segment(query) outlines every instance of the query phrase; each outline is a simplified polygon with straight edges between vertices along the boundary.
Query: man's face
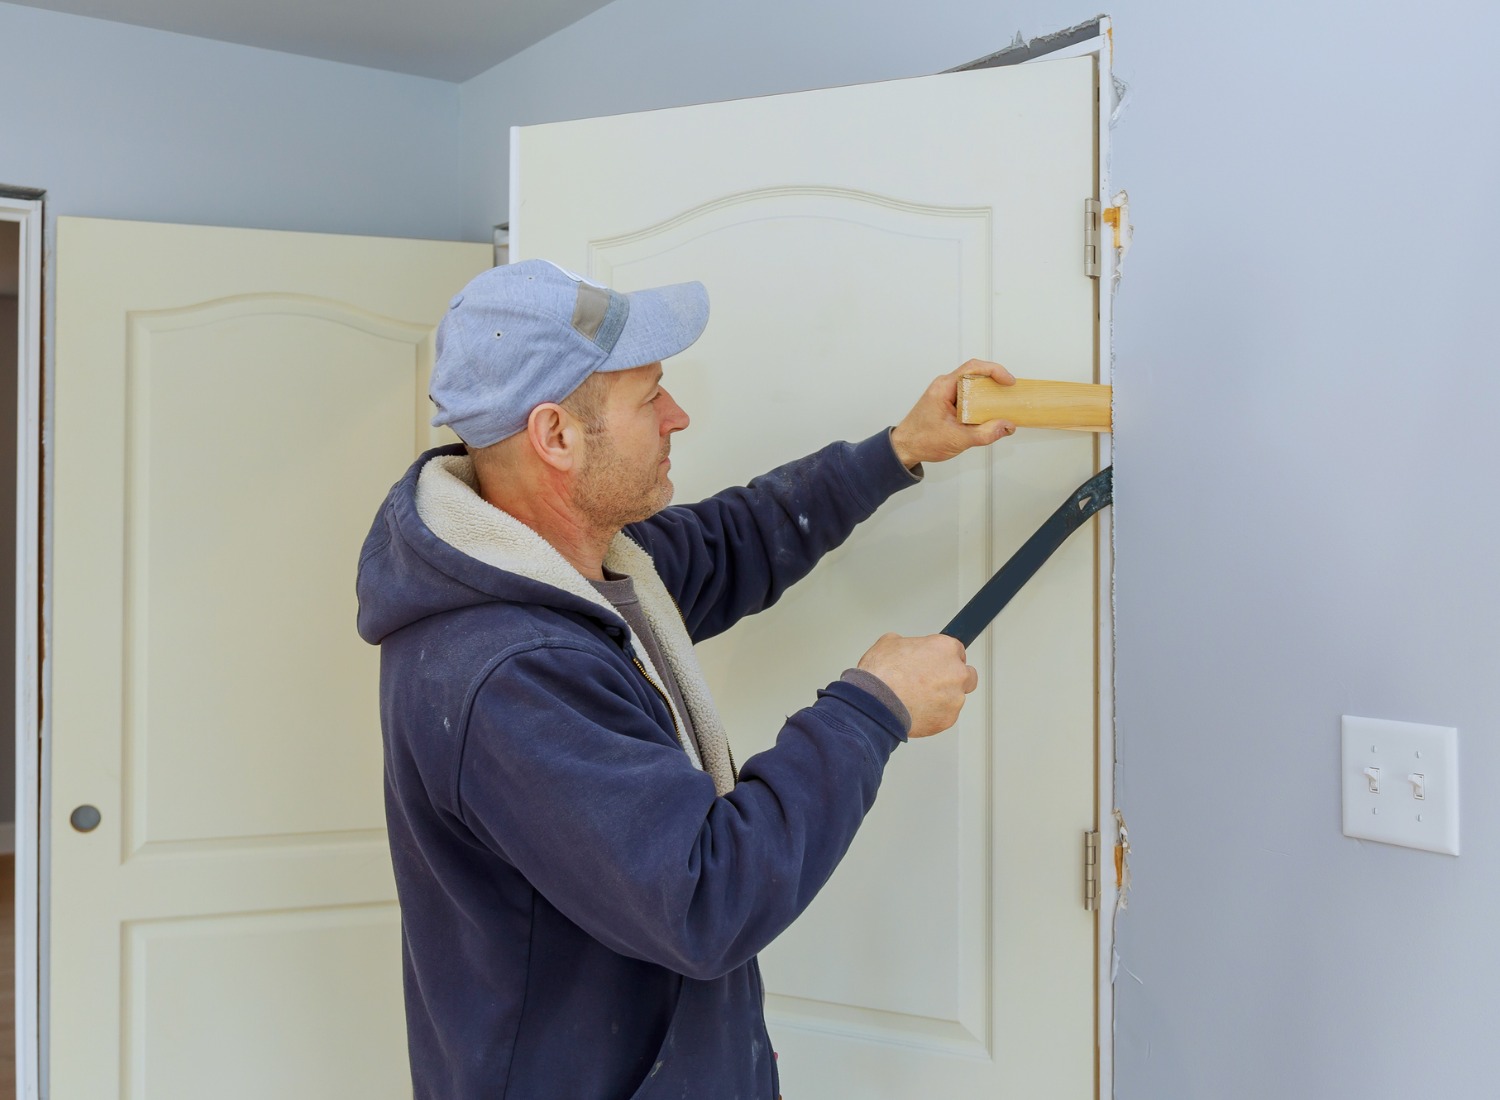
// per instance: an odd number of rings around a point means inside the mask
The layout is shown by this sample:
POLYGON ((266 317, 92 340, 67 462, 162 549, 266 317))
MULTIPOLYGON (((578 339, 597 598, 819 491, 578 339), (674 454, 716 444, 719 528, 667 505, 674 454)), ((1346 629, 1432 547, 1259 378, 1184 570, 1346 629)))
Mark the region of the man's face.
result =
POLYGON ((661 385, 662 369, 660 362, 610 374, 601 431, 586 435, 586 450, 576 484, 576 500, 580 509, 599 529, 618 529, 653 515, 669 503, 673 494, 668 454, 671 434, 687 427, 690 419, 661 385))

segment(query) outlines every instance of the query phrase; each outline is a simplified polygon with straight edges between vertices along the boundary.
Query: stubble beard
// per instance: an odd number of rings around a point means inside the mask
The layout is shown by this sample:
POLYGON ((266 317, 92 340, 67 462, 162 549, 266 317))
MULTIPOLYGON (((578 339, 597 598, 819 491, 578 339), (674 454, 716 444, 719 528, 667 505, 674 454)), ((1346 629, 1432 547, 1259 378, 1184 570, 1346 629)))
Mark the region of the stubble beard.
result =
POLYGON ((613 535, 627 525, 648 518, 666 507, 673 497, 674 488, 670 480, 661 470, 660 460, 667 456, 670 444, 665 440, 650 467, 630 463, 621 455, 608 435, 602 432, 590 438, 589 456, 579 473, 575 500, 580 511, 596 531, 613 535))

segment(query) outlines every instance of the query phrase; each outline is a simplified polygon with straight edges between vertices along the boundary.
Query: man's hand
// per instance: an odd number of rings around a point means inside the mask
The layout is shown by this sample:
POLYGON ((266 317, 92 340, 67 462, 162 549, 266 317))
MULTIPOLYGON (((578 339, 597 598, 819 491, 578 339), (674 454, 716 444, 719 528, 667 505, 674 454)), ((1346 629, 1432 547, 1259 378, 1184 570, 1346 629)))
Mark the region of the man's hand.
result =
POLYGON ((909 737, 918 738, 940 733, 955 724, 967 694, 977 688, 978 672, 967 665, 965 647, 955 639, 944 635, 908 638, 888 632, 860 659, 858 667, 880 678, 906 706, 912 721, 909 737))
POLYGON ((953 457, 972 447, 990 444, 1013 433, 1016 425, 1004 420, 994 420, 978 425, 965 425, 958 421, 957 394, 959 380, 966 375, 985 375, 1002 385, 1014 384, 1014 377, 1000 364, 971 359, 956 370, 935 380, 904 419, 894 429, 891 436, 893 446, 900 461, 909 468, 923 462, 940 462, 953 457))

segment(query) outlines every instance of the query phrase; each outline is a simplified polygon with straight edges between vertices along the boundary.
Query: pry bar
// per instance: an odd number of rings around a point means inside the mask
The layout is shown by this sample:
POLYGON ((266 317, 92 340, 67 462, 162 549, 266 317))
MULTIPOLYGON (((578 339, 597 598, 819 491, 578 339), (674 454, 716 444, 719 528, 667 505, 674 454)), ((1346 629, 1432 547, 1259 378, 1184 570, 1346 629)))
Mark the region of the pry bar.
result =
POLYGON ((1028 539, 941 631, 968 647, 1069 536, 1095 514, 1112 503, 1112 466, 1102 470, 1080 486, 1028 539))

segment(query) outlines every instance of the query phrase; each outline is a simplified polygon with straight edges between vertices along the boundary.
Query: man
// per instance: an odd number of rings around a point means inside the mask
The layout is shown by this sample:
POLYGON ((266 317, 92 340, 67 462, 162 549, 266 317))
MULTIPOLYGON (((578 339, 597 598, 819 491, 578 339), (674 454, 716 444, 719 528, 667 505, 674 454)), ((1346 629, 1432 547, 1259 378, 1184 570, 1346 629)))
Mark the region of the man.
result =
POLYGON ((959 425, 954 407, 958 372, 937 380, 900 424, 859 444, 840 443, 695 505, 670 508, 670 439, 689 419, 662 386, 663 361, 694 343, 708 321, 707 293, 696 283, 619 295, 538 260, 484 272, 457 295, 439 328, 432 392, 438 415, 466 444, 426 453, 394 488, 378 514, 359 561, 360 634, 379 646, 389 834, 403 918, 405 983, 411 1064, 418 1098, 535 1100, 774 1099, 779 1083, 763 1017, 757 954, 803 911, 835 868, 872 803, 888 757, 903 740, 949 729, 977 678, 954 639, 884 636, 738 772, 691 647, 771 604, 887 497, 921 479, 913 469, 1010 434, 1011 424, 959 425))

